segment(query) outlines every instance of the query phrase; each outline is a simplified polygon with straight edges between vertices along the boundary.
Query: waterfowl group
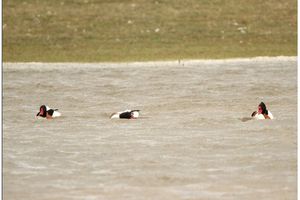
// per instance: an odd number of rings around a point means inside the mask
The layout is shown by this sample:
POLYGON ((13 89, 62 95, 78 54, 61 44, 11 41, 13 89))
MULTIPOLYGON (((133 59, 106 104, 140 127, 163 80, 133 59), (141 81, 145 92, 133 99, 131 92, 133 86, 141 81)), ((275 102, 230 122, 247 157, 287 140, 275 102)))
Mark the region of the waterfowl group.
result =
MULTIPOLYGON (((258 106, 258 110, 253 112, 251 116, 254 119, 260 120, 265 119, 274 119, 274 118, 271 112, 269 110, 268 111, 266 106, 262 101, 258 106)), ((52 109, 45 105, 41 105, 39 111, 36 116, 36 117, 40 117, 48 119, 56 118, 61 116, 61 113, 57 111, 59 110, 57 109, 52 109)), ((138 118, 140 114, 139 115, 140 110, 127 110, 129 109, 119 112, 113 113, 110 115, 110 119, 136 119, 138 118)))
MULTIPOLYGON (((47 107, 49 106, 43 105, 41 106, 40 107, 39 111, 36 115, 36 117, 40 117, 48 119, 51 119, 62 116, 61 115, 61 114, 62 113, 58 112, 58 109, 54 109, 47 107)), ((139 115, 140 110, 126 110, 120 112, 112 113, 110 117, 112 119, 118 118, 119 119, 136 119, 138 118, 140 114, 139 115)))

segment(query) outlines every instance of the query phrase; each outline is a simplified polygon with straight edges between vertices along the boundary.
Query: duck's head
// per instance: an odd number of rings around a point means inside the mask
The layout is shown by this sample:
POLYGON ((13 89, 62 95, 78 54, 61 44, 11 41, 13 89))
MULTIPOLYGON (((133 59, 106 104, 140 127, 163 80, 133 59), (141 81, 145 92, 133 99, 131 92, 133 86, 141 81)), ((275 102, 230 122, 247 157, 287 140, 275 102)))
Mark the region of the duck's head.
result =
POLYGON ((43 106, 40 106, 40 110, 37 114, 36 116, 46 117, 46 114, 47 110, 45 105, 41 105, 43 106))
POLYGON ((264 102, 261 102, 258 107, 258 113, 261 114, 268 114, 268 112, 266 106, 264 102))

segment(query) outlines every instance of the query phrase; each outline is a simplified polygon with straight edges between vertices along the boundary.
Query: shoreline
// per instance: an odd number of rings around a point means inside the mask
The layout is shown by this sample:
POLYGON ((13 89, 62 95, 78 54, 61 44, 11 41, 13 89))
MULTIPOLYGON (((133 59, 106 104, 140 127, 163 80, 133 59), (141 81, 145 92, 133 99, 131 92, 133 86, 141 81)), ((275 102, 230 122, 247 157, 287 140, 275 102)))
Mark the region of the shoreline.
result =
POLYGON ((102 68, 103 67, 107 68, 108 67, 142 67, 175 66, 187 66, 185 65, 192 66, 202 64, 212 64, 233 63, 241 62, 242 63, 251 61, 252 62, 263 62, 286 61, 290 61, 294 62, 298 60, 298 56, 277 56, 275 57, 263 57, 243 58, 239 58, 217 59, 191 59, 193 60, 185 59, 180 60, 158 61, 152 61, 120 62, 3 62, 2 64, 3 68, 2 69, 6 68, 6 69, 10 68, 11 69, 37 68, 42 67, 46 64, 52 65, 51 67, 52 69, 58 67, 58 68, 65 67, 71 68, 82 67, 102 68))

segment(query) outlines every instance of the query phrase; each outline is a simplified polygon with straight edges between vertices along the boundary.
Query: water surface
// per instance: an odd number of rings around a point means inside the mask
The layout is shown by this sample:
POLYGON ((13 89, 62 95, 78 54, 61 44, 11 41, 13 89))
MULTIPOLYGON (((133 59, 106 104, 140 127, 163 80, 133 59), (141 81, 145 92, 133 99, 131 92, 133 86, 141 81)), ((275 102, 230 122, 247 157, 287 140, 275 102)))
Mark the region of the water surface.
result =
POLYGON ((297 191, 297 58, 266 58, 208 61, 200 61, 114 64, 44 63, 4 63, 3 70, 3 194, 5 200, 26 199, 30 200, 71 199, 103 200, 112 199, 162 199, 166 200, 193 199, 251 200, 256 199, 296 199, 297 191), (263 121, 247 120, 260 102, 264 101, 276 119, 263 121), (126 109, 141 109, 141 118, 136 120, 109 120, 109 114, 126 109), (42 104, 59 109, 63 116, 53 120, 35 119, 35 115, 42 104))

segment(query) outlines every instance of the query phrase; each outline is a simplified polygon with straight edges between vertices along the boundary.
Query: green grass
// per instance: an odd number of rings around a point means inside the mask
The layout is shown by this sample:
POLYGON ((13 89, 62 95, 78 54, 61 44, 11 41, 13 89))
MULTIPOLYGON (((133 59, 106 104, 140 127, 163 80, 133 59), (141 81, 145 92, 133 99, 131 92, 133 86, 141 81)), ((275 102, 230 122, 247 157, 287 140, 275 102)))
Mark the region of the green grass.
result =
POLYGON ((53 0, 3 0, 3 62, 37 61, 42 62, 88 62, 117 61, 137 61, 187 59, 203 59, 264 56, 277 56, 281 55, 292 56, 297 56, 297 0, 184 0, 53 0))

